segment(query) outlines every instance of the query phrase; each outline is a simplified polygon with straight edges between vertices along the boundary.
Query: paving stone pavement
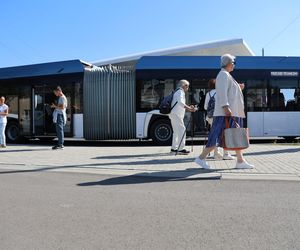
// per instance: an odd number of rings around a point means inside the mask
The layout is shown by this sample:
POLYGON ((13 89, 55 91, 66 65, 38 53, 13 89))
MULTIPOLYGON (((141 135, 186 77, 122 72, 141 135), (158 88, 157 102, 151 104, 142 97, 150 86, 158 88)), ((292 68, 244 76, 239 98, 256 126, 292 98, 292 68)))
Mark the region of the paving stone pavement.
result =
POLYGON ((217 178, 240 179, 248 179, 289 180, 300 181, 300 144, 252 144, 250 148, 244 151, 244 155, 248 162, 255 165, 255 168, 250 170, 242 170, 234 169, 235 165, 235 161, 216 161, 213 159, 207 159, 212 169, 208 171, 201 169, 194 162, 195 157, 201 152, 203 146, 195 146, 193 152, 188 155, 178 155, 170 154, 170 147, 140 147, 136 146, 132 147, 105 147, 69 146, 62 150, 52 150, 50 146, 27 145, 10 145, 5 149, 0 149, 0 173, 13 173, 31 171, 56 171, 81 172, 95 174, 130 175, 137 175, 174 178, 217 178))

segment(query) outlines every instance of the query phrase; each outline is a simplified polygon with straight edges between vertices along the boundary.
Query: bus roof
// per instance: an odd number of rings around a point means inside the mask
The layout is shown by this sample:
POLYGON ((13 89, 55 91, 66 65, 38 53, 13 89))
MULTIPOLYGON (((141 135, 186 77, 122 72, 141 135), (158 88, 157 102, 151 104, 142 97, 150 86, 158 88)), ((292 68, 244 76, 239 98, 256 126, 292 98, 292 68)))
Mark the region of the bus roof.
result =
POLYGON ((89 67, 90 65, 79 60, 70 60, 68 61, 63 61, 46 63, 29 65, 3 68, 0 68, 0 80, 20 78, 27 78, 50 75, 59 75, 77 73, 83 73, 85 66, 89 67))
MULTIPOLYGON (((166 70, 170 69, 174 70, 179 69, 220 69, 220 56, 146 56, 141 58, 138 62, 136 66, 136 70, 166 70)), ((300 70, 300 57, 282 57, 242 56, 236 56, 236 69, 250 69, 273 70, 300 70)))
POLYGON ((140 58, 144 56, 204 56, 202 55, 211 56, 216 56, 221 55, 225 53, 232 53, 236 55, 247 56, 253 56, 254 54, 244 40, 240 38, 235 39, 212 41, 208 42, 191 44, 182 46, 173 47, 162 49, 138 53, 120 57, 114 58, 93 62, 97 66, 102 66, 111 64, 116 65, 135 65, 140 58))

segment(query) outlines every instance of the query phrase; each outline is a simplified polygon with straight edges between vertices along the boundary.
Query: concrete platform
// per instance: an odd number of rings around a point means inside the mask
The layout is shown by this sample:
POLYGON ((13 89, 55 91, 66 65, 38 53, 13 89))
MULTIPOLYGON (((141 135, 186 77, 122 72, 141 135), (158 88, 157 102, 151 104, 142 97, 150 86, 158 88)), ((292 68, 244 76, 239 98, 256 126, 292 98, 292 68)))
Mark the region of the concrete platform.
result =
POLYGON ((255 144, 243 152, 247 161, 255 165, 255 168, 250 170, 242 170, 234 169, 235 165, 235 161, 216 161, 208 158, 208 162, 213 168, 209 171, 201 169, 194 162, 194 158, 202 151, 202 146, 195 146, 193 152, 189 155, 176 155, 169 153, 170 147, 164 147, 144 146, 124 147, 114 146, 108 147, 69 146, 62 150, 53 151, 50 146, 28 145, 10 145, 5 149, 0 149, 0 173, 5 174, 25 172, 48 171, 53 171, 74 172, 96 174, 102 174, 122 176, 144 176, 156 178, 179 179, 221 179, 266 180, 277 180, 300 181, 300 144, 255 144))

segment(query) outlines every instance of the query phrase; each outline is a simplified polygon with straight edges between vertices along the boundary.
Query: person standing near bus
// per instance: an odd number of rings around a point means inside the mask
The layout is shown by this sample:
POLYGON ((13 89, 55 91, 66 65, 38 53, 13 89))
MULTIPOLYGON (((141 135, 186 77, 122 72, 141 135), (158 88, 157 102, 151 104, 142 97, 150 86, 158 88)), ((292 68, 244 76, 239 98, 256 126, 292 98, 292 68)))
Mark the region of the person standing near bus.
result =
MULTIPOLYGON (((208 83, 208 88, 209 86, 210 91, 206 93, 205 99, 204 108, 207 112, 207 114, 206 119, 211 129, 213 121, 213 116, 215 104, 216 94, 215 86, 216 80, 214 79, 210 79, 208 83)), ((224 149, 223 152, 223 157, 219 150, 219 147, 215 147, 214 152, 214 159, 217 160, 233 160, 235 159, 228 151, 224 149)))
POLYGON ((174 93, 173 98, 171 105, 173 108, 170 113, 169 116, 173 130, 173 138, 172 143, 171 152, 177 152, 180 154, 188 154, 191 152, 187 150, 185 148, 186 133, 186 130, 183 119, 184 121, 185 111, 187 110, 191 112, 195 112, 197 110, 193 105, 187 106, 189 105, 186 105, 185 93, 189 90, 189 82, 186 80, 180 80, 177 85, 178 90, 174 93))
POLYGON ((51 107, 55 109, 53 113, 53 121, 56 125, 56 131, 58 139, 58 144, 52 147, 53 150, 59 149, 63 149, 64 147, 64 126, 66 125, 67 117, 66 113, 67 103, 67 99, 63 93, 61 87, 57 86, 54 91, 54 94, 58 97, 57 104, 52 103, 51 107))
MULTIPOLYGON (((229 122, 231 127, 234 127, 234 123, 233 119, 243 128, 243 119, 245 118, 244 105, 244 99, 242 91, 242 85, 241 87, 229 73, 233 71, 235 64, 235 57, 229 54, 226 54, 221 57, 221 70, 218 75, 216 79, 216 94, 215 107, 213 117, 213 121, 211 129, 206 146, 203 150, 199 157, 195 158, 195 163, 206 169, 210 169, 210 167, 205 160, 209 153, 217 146, 221 144, 222 133, 225 128, 225 117, 229 117, 229 122)), ((241 150, 235 150, 237 158, 236 168, 243 169, 250 169, 254 167, 253 165, 248 163, 244 158, 241 150)))
POLYGON ((2 148, 6 148, 6 143, 5 130, 7 123, 7 117, 9 108, 8 107, 5 103, 5 97, 2 96, 0 99, 0 147, 2 148))

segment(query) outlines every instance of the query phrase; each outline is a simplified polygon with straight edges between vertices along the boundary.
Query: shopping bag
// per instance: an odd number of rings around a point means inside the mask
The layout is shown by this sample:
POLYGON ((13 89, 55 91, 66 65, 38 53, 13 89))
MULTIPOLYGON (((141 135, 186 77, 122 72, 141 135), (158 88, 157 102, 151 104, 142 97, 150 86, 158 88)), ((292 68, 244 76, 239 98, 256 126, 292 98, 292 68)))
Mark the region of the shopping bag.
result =
POLYGON ((249 129, 247 128, 241 128, 234 118, 232 118, 234 122, 235 127, 231 128, 230 129, 229 123, 229 119, 227 116, 225 119, 225 129, 224 129, 222 138, 223 148, 226 150, 240 150, 245 149, 249 147, 249 129))

